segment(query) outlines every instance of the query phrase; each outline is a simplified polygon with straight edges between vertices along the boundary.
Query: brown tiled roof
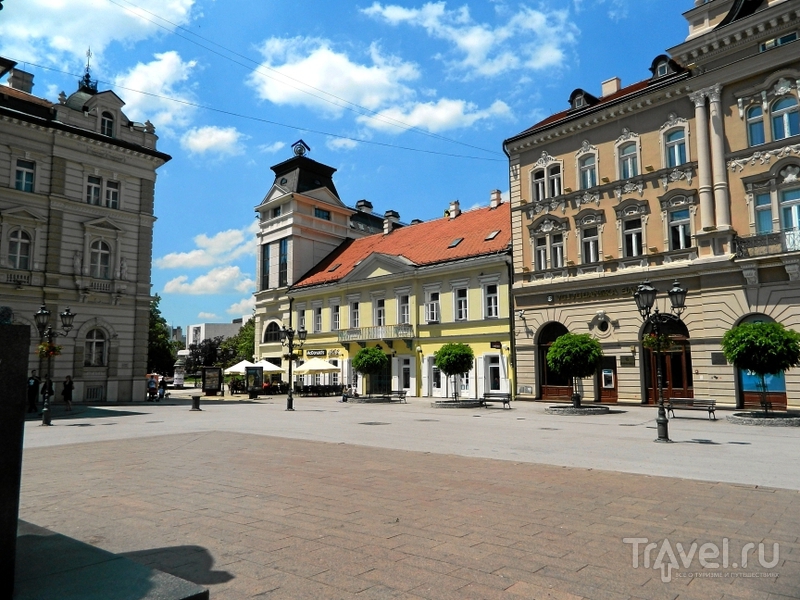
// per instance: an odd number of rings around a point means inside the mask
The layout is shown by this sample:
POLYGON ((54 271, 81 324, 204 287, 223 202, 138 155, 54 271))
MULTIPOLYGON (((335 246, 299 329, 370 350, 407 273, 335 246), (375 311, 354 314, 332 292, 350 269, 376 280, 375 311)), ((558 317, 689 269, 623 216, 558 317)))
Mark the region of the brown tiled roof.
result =
POLYGON ((52 107, 53 103, 47 100, 22 91, 18 90, 7 85, 0 86, 0 94, 4 94, 11 97, 43 106, 48 107, 52 107))
POLYGON ((453 220, 447 217, 399 228, 386 235, 381 233, 354 240, 347 240, 301 279, 292 287, 297 288, 339 281, 354 270, 355 266, 374 253, 402 257, 417 265, 429 265, 501 252, 507 249, 511 241, 510 226, 510 209, 508 203, 502 203, 496 208, 482 208, 463 212, 453 220), (494 231, 500 232, 490 240, 485 239, 494 231), (449 247, 457 238, 463 238, 456 246, 449 247))

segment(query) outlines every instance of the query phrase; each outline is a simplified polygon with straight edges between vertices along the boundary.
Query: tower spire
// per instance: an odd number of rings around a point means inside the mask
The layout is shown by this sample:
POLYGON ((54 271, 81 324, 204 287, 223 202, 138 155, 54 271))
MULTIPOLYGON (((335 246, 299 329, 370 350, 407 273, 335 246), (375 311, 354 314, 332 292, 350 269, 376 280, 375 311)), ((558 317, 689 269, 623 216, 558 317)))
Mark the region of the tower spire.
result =
POLYGON ((92 81, 90 74, 90 60, 93 55, 90 48, 88 48, 86 54, 87 60, 86 62, 85 73, 83 77, 79 82, 79 90, 92 94, 97 93, 97 81, 92 81))

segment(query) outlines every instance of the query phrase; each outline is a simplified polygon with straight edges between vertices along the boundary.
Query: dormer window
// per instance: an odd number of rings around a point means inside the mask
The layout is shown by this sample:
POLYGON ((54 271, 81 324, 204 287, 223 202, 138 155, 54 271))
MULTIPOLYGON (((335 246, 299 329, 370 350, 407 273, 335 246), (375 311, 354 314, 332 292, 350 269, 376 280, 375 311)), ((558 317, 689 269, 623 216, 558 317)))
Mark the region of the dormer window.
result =
POLYGON ((103 112, 101 116, 101 134, 108 137, 114 137, 114 118, 112 114, 108 112, 103 112))
POLYGON ((573 91, 570 96, 569 99, 571 110, 580 109, 596 104, 599 100, 594 96, 579 88, 573 91))
POLYGON ((669 73, 669 64, 665 61, 659 63, 656 67, 656 77, 663 77, 669 73))
POLYGON ((584 106, 584 100, 583 96, 578 96, 574 99, 573 104, 573 108, 580 108, 584 106))

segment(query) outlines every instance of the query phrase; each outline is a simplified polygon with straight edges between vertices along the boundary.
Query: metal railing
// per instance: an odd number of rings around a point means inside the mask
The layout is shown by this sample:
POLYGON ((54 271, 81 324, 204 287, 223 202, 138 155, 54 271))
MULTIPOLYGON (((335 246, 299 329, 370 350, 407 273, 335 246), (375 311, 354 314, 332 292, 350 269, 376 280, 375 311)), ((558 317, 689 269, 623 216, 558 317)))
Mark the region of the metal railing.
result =
POLYGON ((750 258, 800 251, 800 230, 793 229, 775 233, 760 234, 751 236, 735 237, 733 241, 735 253, 738 258, 750 258))
POLYGON ((408 324, 377 326, 347 329, 338 331, 338 342, 350 342, 372 340, 395 339, 406 339, 414 337, 413 325, 408 324))

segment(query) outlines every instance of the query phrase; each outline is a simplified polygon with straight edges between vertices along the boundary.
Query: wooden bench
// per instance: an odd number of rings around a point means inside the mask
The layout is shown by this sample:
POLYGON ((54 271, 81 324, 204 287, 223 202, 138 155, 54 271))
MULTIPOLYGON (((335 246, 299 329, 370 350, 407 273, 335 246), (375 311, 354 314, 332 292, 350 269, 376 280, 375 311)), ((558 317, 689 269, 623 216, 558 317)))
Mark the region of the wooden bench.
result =
POLYGON ((503 403, 504 408, 507 406, 510 410, 511 394, 507 392, 488 392, 483 395, 480 401, 481 405, 487 407, 489 402, 495 402, 499 401, 503 403))
POLYGON ((716 400, 708 398, 668 398, 666 409, 667 409, 668 414, 671 413, 674 419, 674 408, 683 409, 707 410, 709 418, 716 420, 715 411, 716 400))
POLYGON ((391 401, 398 401, 403 403, 407 403, 407 390, 394 390, 389 393, 391 401))

